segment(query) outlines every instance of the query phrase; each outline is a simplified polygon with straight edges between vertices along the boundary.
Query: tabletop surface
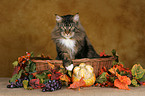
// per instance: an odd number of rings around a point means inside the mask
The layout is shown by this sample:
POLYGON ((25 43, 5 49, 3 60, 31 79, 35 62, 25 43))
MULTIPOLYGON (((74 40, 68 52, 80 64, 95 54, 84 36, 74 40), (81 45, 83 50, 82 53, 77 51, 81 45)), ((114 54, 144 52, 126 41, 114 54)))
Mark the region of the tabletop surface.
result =
POLYGON ((23 88, 16 88, 10 89, 5 87, 9 84, 8 82, 10 78, 0 78, 0 96, 50 96, 48 95, 53 96, 145 96, 145 86, 134 87, 130 87, 129 86, 130 90, 121 90, 116 88, 102 87, 104 88, 100 87, 89 87, 81 88, 79 92, 79 90, 75 90, 64 88, 61 89, 53 92, 42 92, 41 89, 27 90, 26 90, 23 88))

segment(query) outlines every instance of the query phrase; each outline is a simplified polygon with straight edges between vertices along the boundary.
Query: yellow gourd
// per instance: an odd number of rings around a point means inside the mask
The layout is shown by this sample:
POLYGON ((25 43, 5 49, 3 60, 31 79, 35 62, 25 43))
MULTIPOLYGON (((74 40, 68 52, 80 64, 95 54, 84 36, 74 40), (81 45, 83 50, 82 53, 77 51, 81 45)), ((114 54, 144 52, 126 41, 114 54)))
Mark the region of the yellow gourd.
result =
POLYGON ((90 65, 86 65, 85 63, 81 63, 80 65, 75 67, 73 71, 72 80, 73 82, 78 81, 83 77, 84 77, 83 81, 84 80, 86 84, 86 86, 90 86, 94 84, 96 79, 95 74, 93 72, 93 67, 90 65))

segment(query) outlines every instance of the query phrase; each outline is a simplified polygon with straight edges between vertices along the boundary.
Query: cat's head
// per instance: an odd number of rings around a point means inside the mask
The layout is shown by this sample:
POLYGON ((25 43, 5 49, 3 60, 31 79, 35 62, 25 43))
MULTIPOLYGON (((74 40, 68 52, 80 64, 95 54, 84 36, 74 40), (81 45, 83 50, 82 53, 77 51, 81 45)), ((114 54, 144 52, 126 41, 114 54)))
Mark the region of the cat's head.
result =
POLYGON ((60 31, 61 36, 65 38, 72 38, 75 34, 76 31, 78 27, 79 19, 79 14, 78 13, 74 15, 66 15, 62 16, 56 15, 56 20, 57 26, 60 31))

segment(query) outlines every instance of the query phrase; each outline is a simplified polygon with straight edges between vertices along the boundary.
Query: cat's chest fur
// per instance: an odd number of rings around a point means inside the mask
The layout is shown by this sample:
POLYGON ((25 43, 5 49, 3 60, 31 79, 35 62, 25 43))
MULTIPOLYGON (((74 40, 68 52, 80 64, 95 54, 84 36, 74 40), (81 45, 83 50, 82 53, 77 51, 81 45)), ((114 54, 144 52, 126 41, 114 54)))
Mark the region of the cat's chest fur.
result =
POLYGON ((59 38, 59 42, 64 46, 67 48, 73 53, 75 52, 75 49, 76 41, 72 39, 68 38, 64 39, 64 38, 60 39, 59 38))

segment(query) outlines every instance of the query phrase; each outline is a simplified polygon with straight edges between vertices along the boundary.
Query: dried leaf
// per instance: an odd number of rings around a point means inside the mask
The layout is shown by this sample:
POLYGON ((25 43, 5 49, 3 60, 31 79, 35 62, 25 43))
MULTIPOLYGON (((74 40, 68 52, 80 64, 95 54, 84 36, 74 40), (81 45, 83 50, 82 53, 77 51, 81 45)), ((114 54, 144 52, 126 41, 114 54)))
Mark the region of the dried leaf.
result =
POLYGON ((38 79, 32 79, 32 81, 31 79, 29 83, 31 86, 32 87, 35 89, 41 88, 40 80, 38 79))
POLYGON ((26 72, 29 72, 30 68, 29 70, 29 66, 26 66, 25 69, 26 72))
POLYGON ((36 66, 35 63, 31 62, 30 67, 30 72, 34 72, 36 70, 36 66))
POLYGON ((67 82, 70 82, 70 78, 65 74, 63 74, 60 76, 60 80, 67 82))
POLYGON ((60 65, 60 70, 57 72, 60 72, 64 74, 66 74, 67 70, 65 69, 63 65, 60 65))
POLYGON ((56 67, 54 65, 49 62, 47 62, 51 69, 54 69, 56 67))
POLYGON ((97 83, 102 83, 107 81, 107 80, 106 76, 107 72, 103 72, 96 80, 97 83))
POLYGON ((13 76, 13 75, 18 73, 20 69, 20 66, 16 66, 14 69, 12 76, 13 76))
POLYGON ((99 83, 96 83, 95 86, 98 86, 99 83))
POLYGON ((71 78, 72 76, 72 71, 68 71, 68 74, 71 78))
POLYGON ((105 50, 102 50, 104 51, 100 53, 100 57, 107 56, 105 53, 105 50))
POLYGON ((51 74, 50 74, 47 75, 49 80, 51 78, 51 74))
POLYGON ((130 77, 129 79, 127 76, 122 76, 118 74, 116 74, 118 78, 118 80, 117 78, 114 82, 114 86, 118 87, 120 89, 124 89, 129 90, 128 85, 132 84, 131 83, 130 77))
POLYGON ((131 81, 132 85, 134 85, 136 87, 140 86, 138 85, 136 79, 132 79, 131 81))
POLYGON ((109 69, 109 73, 110 72, 115 75, 117 70, 117 68, 116 68, 112 67, 114 68, 109 69))
POLYGON ((72 88, 73 89, 82 87, 86 85, 85 81, 83 80, 83 76, 79 81, 72 82, 74 83, 72 84, 67 88, 72 88))
POLYGON ((56 73, 52 73, 51 78, 51 80, 58 80, 59 78, 62 74, 61 72, 54 72, 56 73))
POLYGON ((28 81, 27 80, 23 80, 23 83, 22 81, 24 89, 27 89, 28 83, 28 81))
POLYGON ((115 80, 115 76, 111 77, 109 77, 109 80, 112 82, 116 81, 115 80))
POLYGON ((107 85, 111 87, 115 86, 113 85, 115 84, 111 82, 107 82, 107 85))
POLYGON ((17 75, 19 74, 14 74, 10 80, 9 79, 9 83, 14 82, 17 80, 17 75))
POLYGON ((32 76, 36 76, 37 72, 35 72, 30 74, 34 75, 32 76))
POLYGON ((34 53, 33 52, 29 52, 31 53, 27 55, 31 55, 29 56, 34 57, 34 53))
POLYGON ((144 81, 142 85, 145 85, 145 83, 144 81))
POLYGON ((47 76, 45 72, 41 73, 43 74, 37 74, 35 75, 37 79, 38 77, 41 81, 41 79, 45 79, 47 76))
POLYGON ((106 67, 103 67, 99 73, 100 76, 103 72, 107 72, 107 71, 106 67))
POLYGON ((28 76, 29 80, 30 80, 34 79, 33 75, 30 75, 28 76))
POLYGON ((18 61, 15 61, 12 63, 14 67, 18 66, 18 61))
POLYGON ((116 56, 116 50, 114 49, 110 52, 112 52, 113 56, 116 56))
POLYGON ((14 82, 21 77, 23 70, 20 70, 18 74, 14 74, 12 77, 9 82, 14 82))
POLYGON ((140 64, 135 64, 132 68, 131 70, 132 74, 132 75, 136 77, 136 79, 141 79, 142 78, 144 74, 144 70, 140 64))
POLYGON ((116 79, 114 82, 114 86, 118 87, 119 89, 123 89, 130 90, 128 87, 128 85, 124 83, 119 81, 119 79, 116 79))
POLYGON ((124 71, 131 74, 131 70, 128 69, 130 68, 125 68, 124 69, 123 64, 119 64, 119 65, 115 67, 121 72, 122 71, 124 71))

